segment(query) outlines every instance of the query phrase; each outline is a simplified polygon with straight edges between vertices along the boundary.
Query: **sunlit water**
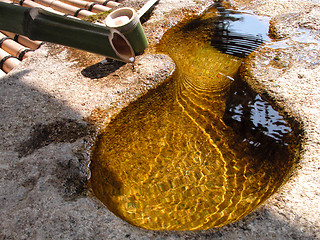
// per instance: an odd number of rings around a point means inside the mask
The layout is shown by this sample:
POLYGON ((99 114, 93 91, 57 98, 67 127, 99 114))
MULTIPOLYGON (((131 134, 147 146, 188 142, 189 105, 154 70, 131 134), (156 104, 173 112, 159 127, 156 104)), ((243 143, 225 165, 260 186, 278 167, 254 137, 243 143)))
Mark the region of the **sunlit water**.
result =
POLYGON ((147 229, 162 230, 195 230, 219 227, 244 217, 271 196, 283 183, 291 172, 295 162, 294 155, 297 145, 297 140, 291 128, 282 116, 258 95, 250 90, 247 85, 236 78, 242 59, 236 56, 248 55, 248 51, 237 50, 226 55, 226 46, 220 49, 213 47, 217 42, 212 33, 217 30, 217 21, 221 21, 216 10, 211 10, 200 18, 172 29, 162 39, 159 50, 170 55, 177 65, 174 75, 159 87, 131 104, 115 117, 99 137, 92 153, 91 172, 91 184, 94 193, 113 213, 130 223, 147 229))

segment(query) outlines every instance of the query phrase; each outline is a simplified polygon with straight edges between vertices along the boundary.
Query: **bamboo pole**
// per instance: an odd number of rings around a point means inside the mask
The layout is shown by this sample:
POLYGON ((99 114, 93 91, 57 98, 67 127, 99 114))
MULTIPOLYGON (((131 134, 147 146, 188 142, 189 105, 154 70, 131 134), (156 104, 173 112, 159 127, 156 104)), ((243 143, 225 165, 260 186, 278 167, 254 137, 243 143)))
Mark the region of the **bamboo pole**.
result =
POLYGON ((110 11, 111 9, 111 8, 104 6, 94 2, 90 2, 79 0, 59 0, 65 3, 70 4, 77 7, 84 8, 95 13, 105 12, 106 11, 110 11))
POLYGON ((16 57, 20 60, 22 60, 28 57, 32 54, 33 50, 27 48, 14 41, 12 38, 6 36, 5 34, 1 33, 0 34, 0 47, 7 52, 12 55, 16 57))
MULTIPOLYGON (((115 1, 105 0, 94 0, 94 2, 107 7, 114 8, 118 6, 119 4, 120 6, 120 3, 115 1)), ((90 0, 84 0, 90 2, 92 1, 90 0)))
POLYGON ((1 30, 0 32, 1 32, 9 37, 10 37, 15 40, 15 41, 28 48, 35 50, 39 48, 43 43, 42 41, 35 41, 28 38, 29 37, 21 36, 21 35, 6 31, 1 30))
POLYGON ((20 61, 15 57, 9 54, 5 51, 2 49, 0 49, 0 69, 4 71, 6 73, 10 72, 11 70, 19 64, 20 64, 20 61))
POLYGON ((76 17, 82 18, 90 16, 94 14, 93 12, 88 11, 85 9, 80 8, 55 0, 34 0, 34 2, 38 3, 47 7, 49 7, 57 11, 72 15, 76 17))
POLYGON ((10 0, 1 0, 1 2, 8 3, 8 4, 12 4, 12 1, 10 0))
POLYGON ((70 18, 49 12, 39 8, 27 8, 0 2, 0 29, 13 32, 24 35, 34 40, 39 40, 51 42, 99 54, 118 60, 126 62, 133 62, 135 57, 133 49, 127 39, 118 31, 114 29, 110 29, 104 26, 87 22, 74 18, 70 18))
POLYGON ((22 1, 18 0, 13 0, 11 1, 19 5, 26 7, 31 7, 29 8, 35 7, 39 7, 46 8, 46 7, 36 3, 36 2, 29 0, 24 0, 22 1))
MULTIPOLYGON (((36 7, 42 8, 48 11, 63 15, 63 13, 55 10, 49 7, 47 7, 38 3, 34 2, 36 1, 28 0, 11 0, 15 3, 21 6, 33 8, 36 7)), ((0 1, 4 1, 5 0, 0 0, 0 1)))

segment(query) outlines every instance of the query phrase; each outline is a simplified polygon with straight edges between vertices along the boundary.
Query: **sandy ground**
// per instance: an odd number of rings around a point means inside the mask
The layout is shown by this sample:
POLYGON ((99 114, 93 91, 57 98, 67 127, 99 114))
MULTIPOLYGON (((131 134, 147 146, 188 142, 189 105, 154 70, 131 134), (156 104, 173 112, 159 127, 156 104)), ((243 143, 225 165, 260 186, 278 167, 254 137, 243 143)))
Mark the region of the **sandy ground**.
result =
MULTIPOLYGON (((129 103, 164 81, 173 72, 174 64, 166 55, 153 55, 149 48, 144 55, 139 56, 134 64, 122 64, 106 61, 101 57, 79 51, 47 44, 7 75, 0 80, 0 118, 1 150, 0 161, 0 239, 7 239, 269 239, 320 239, 320 160, 320 56, 319 52, 320 28, 320 8, 319 1, 276 0, 253 1, 237 0, 231 2, 232 6, 239 9, 252 11, 257 14, 270 17, 270 33, 275 40, 266 44, 248 58, 242 69, 242 76, 253 88, 278 106, 281 111, 299 124, 301 131, 301 149, 297 149, 299 164, 290 180, 266 203, 257 210, 240 221, 218 229, 194 232, 161 232, 144 230, 130 225, 113 215, 101 203, 88 193, 86 184, 89 174, 88 167, 91 147, 96 134, 116 114, 129 103)), ((192 0, 160 0, 151 17, 144 25, 145 30, 151 45, 157 43, 165 31, 187 15, 199 13, 214 1, 192 0)), ((143 1, 126 1, 125 5, 138 7, 142 5, 143 1)))

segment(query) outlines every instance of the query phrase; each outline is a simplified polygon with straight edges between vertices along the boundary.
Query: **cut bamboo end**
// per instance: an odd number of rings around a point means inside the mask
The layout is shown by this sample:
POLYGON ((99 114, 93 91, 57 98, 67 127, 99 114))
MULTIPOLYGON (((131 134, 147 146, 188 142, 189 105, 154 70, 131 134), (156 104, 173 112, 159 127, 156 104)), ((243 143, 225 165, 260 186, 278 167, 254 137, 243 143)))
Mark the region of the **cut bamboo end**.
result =
POLYGON ((0 31, 1 32, 9 37, 13 38, 14 40, 24 46, 33 50, 35 50, 39 48, 43 43, 42 41, 35 41, 28 38, 24 36, 9 32, 0 30, 2 31, 0 31))
POLYGON ((2 49, 0 49, 0 69, 4 71, 6 73, 10 72, 13 68, 20 64, 20 61, 15 57, 9 54, 5 51, 2 49))
POLYGON ((108 36, 112 48, 120 59, 125 62, 130 63, 134 62, 135 58, 135 54, 133 49, 131 45, 127 39, 123 34, 118 31, 114 29, 110 29, 110 33, 112 33, 108 36))
POLYGON ((145 50, 148 45, 148 42, 142 27, 141 23, 137 14, 133 8, 123 7, 125 8, 119 8, 111 12, 106 18, 104 22, 107 27, 115 29, 122 33, 128 40, 134 50, 135 54, 141 54, 145 50))

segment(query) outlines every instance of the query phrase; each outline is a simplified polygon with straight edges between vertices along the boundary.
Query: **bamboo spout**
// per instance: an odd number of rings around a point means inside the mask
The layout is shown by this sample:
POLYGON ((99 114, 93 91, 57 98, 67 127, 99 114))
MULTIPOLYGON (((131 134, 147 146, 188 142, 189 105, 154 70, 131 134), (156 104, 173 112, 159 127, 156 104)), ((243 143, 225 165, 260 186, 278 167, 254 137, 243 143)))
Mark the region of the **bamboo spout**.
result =
POLYGON ((26 36, 31 39, 51 42, 99 54, 118 60, 126 62, 133 62, 135 57, 134 51, 126 38, 118 31, 114 29, 110 29, 104 26, 83 21, 76 19, 63 16, 38 8, 27 8, 0 2, 0 29, 7 31, 14 32, 26 36))
POLYGON ((106 26, 113 29, 116 29, 122 33, 128 40, 132 46, 136 54, 141 54, 145 50, 148 45, 148 42, 143 29, 138 15, 134 9, 125 7, 124 8, 120 8, 110 13, 105 20, 106 26))

